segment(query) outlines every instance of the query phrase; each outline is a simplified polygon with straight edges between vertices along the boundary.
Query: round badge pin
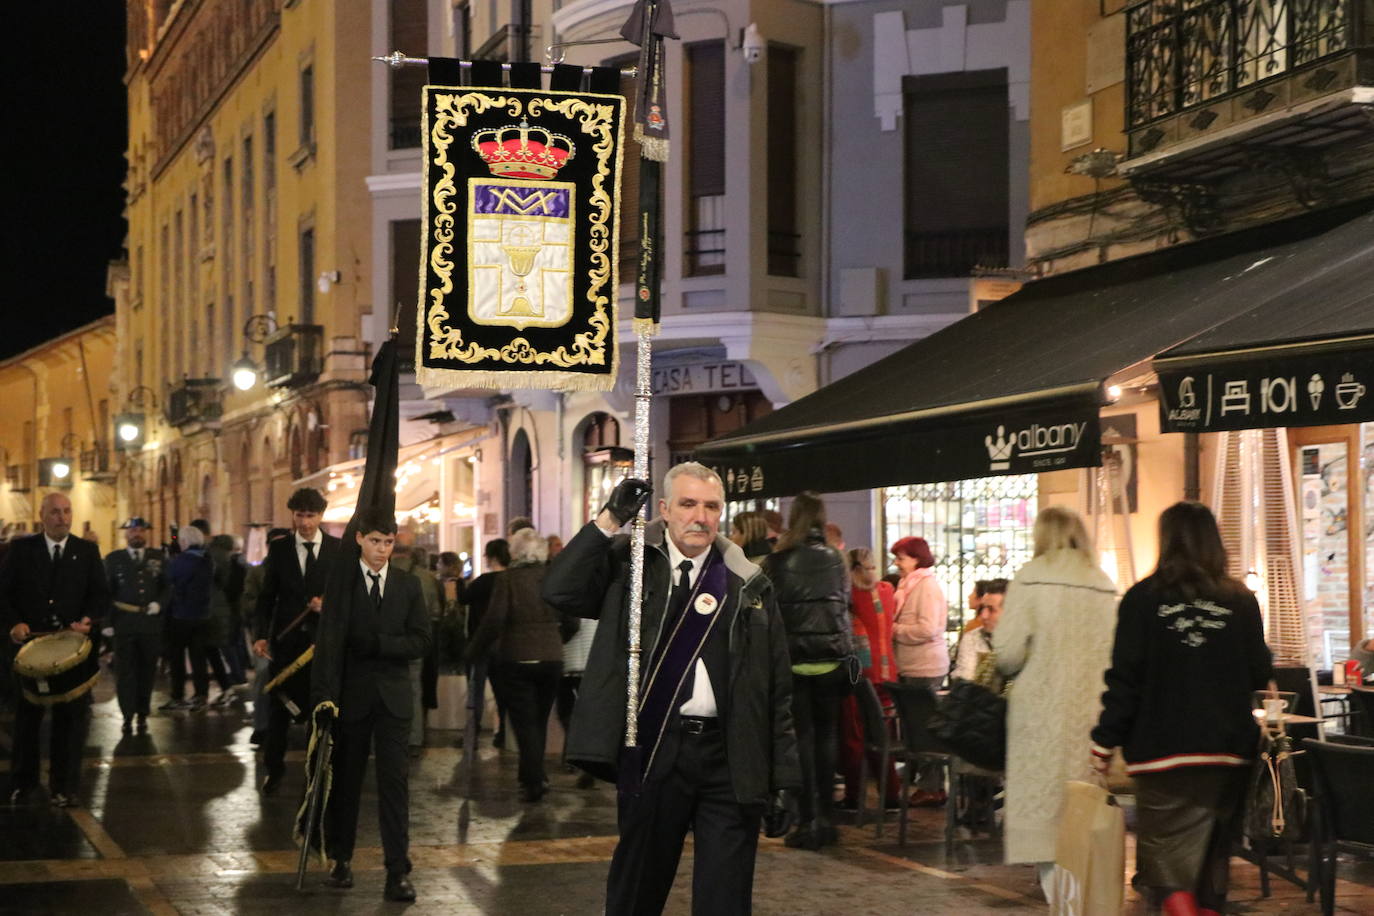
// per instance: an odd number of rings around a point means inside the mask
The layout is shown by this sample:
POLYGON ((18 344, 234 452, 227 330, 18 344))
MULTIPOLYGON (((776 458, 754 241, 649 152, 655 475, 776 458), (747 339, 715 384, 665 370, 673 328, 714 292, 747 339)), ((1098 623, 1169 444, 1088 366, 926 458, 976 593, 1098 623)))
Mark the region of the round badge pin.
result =
POLYGON ((702 594, 697 597, 693 608, 699 613, 705 615, 713 613, 717 606, 717 600, 711 594, 702 594))

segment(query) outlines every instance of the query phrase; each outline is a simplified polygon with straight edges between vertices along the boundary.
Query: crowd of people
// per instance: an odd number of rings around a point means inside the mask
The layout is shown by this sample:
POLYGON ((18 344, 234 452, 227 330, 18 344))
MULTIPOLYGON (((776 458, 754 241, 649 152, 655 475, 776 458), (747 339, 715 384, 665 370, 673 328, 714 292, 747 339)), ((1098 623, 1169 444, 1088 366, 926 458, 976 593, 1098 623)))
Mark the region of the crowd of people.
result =
MULTIPOLYGON (((1005 861, 1037 865, 1048 896, 1063 785, 1120 754, 1138 784, 1140 882, 1167 914, 1217 913, 1225 903, 1228 841, 1257 739, 1250 698, 1273 674, 1254 594, 1230 576, 1215 519, 1200 503, 1178 503, 1161 516, 1157 569, 1121 596, 1102 570, 1082 520, 1066 507, 1046 507, 1033 524, 1034 556, 1010 579, 979 580, 952 620, 931 547, 921 536, 901 537, 882 554, 865 546, 848 550, 821 497, 807 492, 792 499, 788 519, 773 511, 739 511, 723 536, 724 489, 711 470, 689 462, 670 469, 645 536, 636 742, 626 748, 631 566, 626 526, 651 496, 649 483, 629 479, 616 486, 605 508, 565 545, 521 517, 484 547, 481 576, 464 580, 462 558, 444 553, 434 562, 388 519, 372 522, 373 555, 360 531, 361 585, 379 610, 395 576, 408 604, 382 632, 340 635, 349 664, 377 671, 378 712, 340 732, 366 749, 376 740, 387 840, 388 894, 406 900, 403 757, 381 759, 406 743, 413 757, 424 744, 424 711, 437 705, 436 676, 443 663, 467 675, 469 692, 491 686, 498 710, 491 743, 518 746, 518 796, 535 804, 549 791, 545 737, 555 709, 566 736, 563 765, 588 789, 598 777, 618 786, 620 838, 608 876, 607 913, 650 913, 662 910, 689 829, 697 836, 694 911, 747 912, 759 828, 795 849, 816 850, 838 842, 837 811, 858 805, 867 742, 853 687, 866 678, 885 702, 884 684, 938 693, 957 680, 994 685, 1008 697, 1003 813, 1005 861)), ((16 647, 40 632, 71 628, 111 647, 124 735, 146 732, 159 667, 167 674, 167 714, 198 714, 247 698, 267 796, 282 785, 289 731, 314 704, 301 668, 322 636, 322 598, 341 543, 321 529, 324 496, 302 488, 287 502, 293 525, 269 531, 265 562, 247 565, 236 541, 196 519, 154 548, 146 521, 131 517, 122 528, 126 544, 101 560, 94 545, 71 534, 71 505, 60 493, 44 498, 41 533, 13 542, 0 566, 0 610, 16 647)), ((80 805, 78 767, 90 710, 90 696, 54 706, 18 702, 10 801, 20 804, 38 790, 38 724, 52 710, 50 797, 57 805, 80 805)), ((933 758, 910 775, 912 806, 950 804, 946 770, 933 758)), ((902 789, 893 768, 879 775, 880 805, 897 805, 902 789)), ((336 886, 351 886, 350 839, 330 875, 336 886)))

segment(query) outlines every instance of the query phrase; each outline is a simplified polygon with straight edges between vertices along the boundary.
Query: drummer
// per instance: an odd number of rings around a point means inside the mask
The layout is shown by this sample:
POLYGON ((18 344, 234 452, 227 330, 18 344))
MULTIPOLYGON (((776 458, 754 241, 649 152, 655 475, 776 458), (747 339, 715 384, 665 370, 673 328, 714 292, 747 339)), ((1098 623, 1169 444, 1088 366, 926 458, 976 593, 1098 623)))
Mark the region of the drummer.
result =
POLYGON ((117 698, 123 718, 122 735, 131 735, 136 717, 138 733, 146 735, 151 696, 157 663, 162 651, 163 618, 159 615, 167 603, 170 588, 164 554, 160 549, 148 547, 149 524, 142 518, 136 516, 128 519, 122 527, 128 547, 110 552, 105 558, 105 568, 112 592, 116 684, 117 698))
MULTIPOLYGON (((339 550, 340 540, 323 532, 320 527, 327 501, 317 489, 299 488, 288 500, 287 507, 292 513, 293 535, 270 544, 264 564, 263 580, 256 607, 256 638, 253 647, 256 656, 270 659, 269 676, 274 677, 313 644, 317 618, 322 606, 322 598, 330 566, 339 550)), ((264 695, 262 701, 270 704, 267 736, 263 746, 264 778, 260 788, 265 796, 277 792, 285 770, 284 760, 292 716, 279 700, 264 695)))
MULTIPOLYGON (((0 566, 0 615, 14 644, 22 644, 30 637, 67 628, 88 635, 110 605, 107 581, 97 545, 72 534, 72 509, 70 499, 55 491, 45 496, 39 509, 43 531, 14 541, 0 566)), ((52 804, 61 807, 79 806, 80 763, 90 719, 91 697, 89 692, 73 700, 52 705, 49 784, 52 804)), ((21 695, 17 698, 10 798, 11 805, 29 801, 39 786, 40 765, 39 734, 45 707, 31 703, 21 695)))

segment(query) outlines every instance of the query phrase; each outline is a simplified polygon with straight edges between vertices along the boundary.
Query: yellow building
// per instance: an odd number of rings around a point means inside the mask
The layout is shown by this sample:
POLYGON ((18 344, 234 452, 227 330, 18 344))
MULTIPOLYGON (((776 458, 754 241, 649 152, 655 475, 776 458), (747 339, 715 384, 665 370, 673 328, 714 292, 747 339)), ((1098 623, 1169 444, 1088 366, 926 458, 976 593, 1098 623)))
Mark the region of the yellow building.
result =
POLYGON ((39 506, 46 493, 54 491, 65 493, 73 502, 74 532, 99 542, 104 551, 117 544, 118 515, 115 500, 115 481, 120 461, 111 453, 113 388, 111 373, 115 342, 115 319, 110 315, 0 362, 0 455, 5 470, 0 485, 0 536, 8 538, 39 530, 39 506))
POLYGON ((1138 509, 1129 516, 1137 574, 1147 572, 1155 555, 1154 522, 1160 511, 1178 498, 1204 499, 1217 510, 1234 570, 1253 584, 1270 619, 1269 639, 1278 657, 1326 669, 1340 664, 1351 645, 1374 630, 1374 494, 1358 483, 1373 474, 1374 416, 1367 403, 1374 298, 1355 267, 1367 259, 1367 212, 1374 207, 1374 134, 1368 118, 1374 79, 1361 65, 1374 34, 1358 0, 1342 0, 1266 18, 1262 3, 1182 5, 1156 0, 1087 4, 1070 0, 1047 0, 1031 4, 1031 121, 1027 265, 1035 274, 1095 296, 1104 349, 1135 335, 1125 320, 1135 303, 1148 303, 1147 331, 1161 345, 1104 381, 1115 400, 1101 410, 1104 428, 1117 427, 1138 481, 1138 509), (1332 383, 1344 385, 1335 401, 1326 391, 1332 383), (1271 395, 1252 406, 1250 390, 1271 395), (1278 400, 1274 386, 1295 396, 1278 400))
POLYGON ((366 424, 368 347, 360 342, 360 323, 370 312, 371 245, 365 179, 369 164, 370 5, 309 0, 247 0, 240 2, 133 0, 128 5, 128 267, 112 269, 119 347, 113 378, 120 410, 143 416, 141 447, 130 451, 131 468, 118 480, 121 510, 146 515, 158 529, 205 516, 214 529, 245 537, 254 555, 265 526, 287 521, 284 503, 294 482, 355 453, 366 424), (230 381, 234 368, 247 359, 259 371, 256 383, 242 391, 230 381))

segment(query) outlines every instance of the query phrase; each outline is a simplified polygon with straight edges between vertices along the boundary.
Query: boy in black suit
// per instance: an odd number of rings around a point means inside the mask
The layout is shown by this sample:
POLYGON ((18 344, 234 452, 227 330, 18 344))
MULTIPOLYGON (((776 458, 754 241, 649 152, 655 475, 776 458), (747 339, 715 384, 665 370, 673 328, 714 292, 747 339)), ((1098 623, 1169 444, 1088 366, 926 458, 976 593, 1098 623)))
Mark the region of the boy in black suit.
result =
POLYGON ((353 884, 350 861, 354 849, 361 790, 370 751, 375 745, 380 829, 387 874, 384 896, 389 901, 413 901, 416 893, 408 878, 408 738, 413 708, 410 662, 427 655, 431 641, 430 621, 419 578, 390 564, 397 528, 393 515, 383 510, 365 509, 358 513, 356 541, 361 553, 346 607, 324 609, 312 676, 314 703, 330 701, 338 705, 332 787, 324 822, 327 852, 333 863, 327 885, 348 888, 353 884))
MULTIPOLYGON (((323 495, 311 488, 301 488, 292 495, 287 504, 292 513, 294 534, 270 544, 265 562, 262 586, 257 601, 254 653, 270 660, 269 679, 293 662, 313 644, 329 569, 340 549, 340 540, 320 530, 321 517, 327 505, 323 495)), ((284 759, 292 715, 281 702, 264 694, 260 701, 270 704, 268 728, 263 748, 265 777, 261 786, 263 794, 273 795, 279 787, 284 771, 284 759)))
MULTIPOLYGON (((110 600, 105 572, 97 545, 71 534, 72 510, 69 498, 54 491, 43 498, 40 510, 43 531, 13 542, 0 569, 0 616, 8 629, 11 641, 18 646, 34 635, 68 628, 89 636, 108 607, 110 600)), ((53 715, 50 739, 50 784, 52 804, 62 807, 79 806, 80 762, 90 718, 91 698, 91 693, 51 707, 53 715)), ((39 734, 45 706, 30 703, 21 695, 17 698, 10 803, 19 804, 38 786, 40 766, 39 734)))

